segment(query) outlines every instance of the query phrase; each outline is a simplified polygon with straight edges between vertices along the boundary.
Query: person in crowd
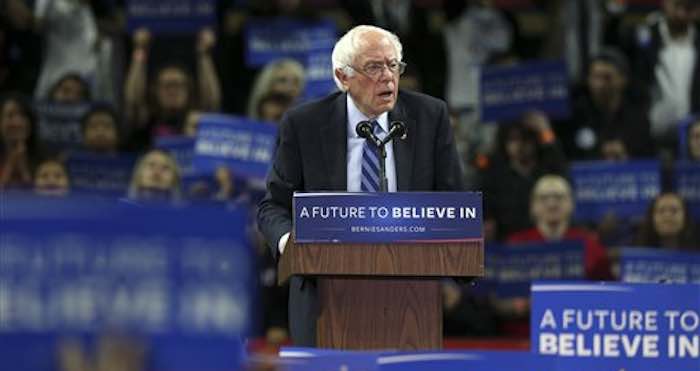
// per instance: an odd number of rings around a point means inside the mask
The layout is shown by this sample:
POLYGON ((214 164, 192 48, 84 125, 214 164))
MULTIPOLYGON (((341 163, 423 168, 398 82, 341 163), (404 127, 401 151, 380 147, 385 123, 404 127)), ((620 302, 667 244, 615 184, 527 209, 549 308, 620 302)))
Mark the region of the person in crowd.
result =
POLYGON ((676 144, 676 127, 679 121, 690 113, 700 111, 700 66, 698 52, 700 48, 700 38, 697 34, 696 22, 700 13, 700 3, 694 0, 662 0, 661 5, 662 12, 651 15, 646 23, 636 28, 634 34, 627 37, 626 45, 631 60, 635 62, 635 75, 644 81, 650 90, 652 100, 650 109, 651 133, 658 145, 672 150, 676 144))
POLYGON ((90 152, 115 155, 120 149, 120 139, 117 112, 109 105, 95 105, 82 118, 81 123, 83 147, 90 152))
POLYGON ((290 59, 282 59, 269 63, 265 67, 258 76, 252 89, 249 101, 247 115, 253 119, 261 119, 260 112, 262 98, 269 96, 271 94, 279 94, 288 96, 293 101, 297 100, 303 92, 305 85, 305 74, 303 66, 297 61, 290 59))
POLYGON ((51 101, 56 103, 71 104, 76 104, 90 101, 91 95, 90 88, 86 81, 77 73, 67 73, 56 81, 49 91, 48 98, 51 101))
POLYGON ((626 161, 630 158, 629 153, 626 146, 624 141, 618 137, 609 137, 609 138, 601 140, 600 148, 600 152, 599 156, 603 161, 616 162, 622 162, 626 161))
POLYGON ((697 234, 697 227, 694 223, 687 204, 680 195, 672 192, 666 192, 657 196, 649 207, 644 220, 640 228, 638 237, 636 243, 641 246, 657 247, 675 249, 689 249, 700 250, 700 241, 697 234))
POLYGON ((0 188, 22 188, 31 186, 33 170, 39 155, 38 131, 36 117, 29 103, 20 95, 10 94, 0 98, 0 188))
POLYGON ((152 149, 143 155, 135 165, 128 191, 128 198, 137 201, 179 201, 181 198, 181 175, 180 170, 176 162, 167 152, 157 149, 152 149))
POLYGON ((217 111, 220 106, 220 84, 211 54, 216 41, 213 31, 209 29, 203 29, 198 35, 195 50, 197 54, 197 81, 185 68, 177 64, 167 64, 160 67, 156 73, 150 89, 148 89, 147 63, 151 33, 145 29, 138 29, 133 36, 134 50, 125 85, 125 115, 130 128, 135 131, 133 139, 136 147, 146 148, 153 137, 166 135, 176 135, 181 132, 185 117, 190 110, 217 111))
POLYGON ((446 98, 451 108, 459 110, 477 110, 480 103, 478 84, 480 75, 478 67, 484 64, 493 54, 505 52, 511 50, 517 33, 516 25, 505 12, 499 9, 489 0, 468 1, 460 15, 446 23, 443 32, 447 58, 446 66, 447 70, 446 98))
POLYGON ((686 132, 687 148, 687 154, 686 158, 691 161, 700 162, 700 120, 696 120, 689 124, 686 132))
POLYGON ((82 78, 95 82, 99 78, 98 67, 103 45, 110 42, 100 38, 95 14, 89 1, 59 0, 40 0, 35 2, 33 23, 34 29, 44 36, 44 47, 43 64, 34 94, 35 98, 40 100, 48 98, 52 89, 67 73, 79 73, 82 78))
POLYGON ((518 123, 504 124, 498 128, 497 138, 498 146, 493 156, 482 164, 483 168, 480 171, 480 188, 486 196, 485 201, 485 234, 487 239, 503 239, 511 233, 530 227, 529 201, 531 190, 536 180, 541 176, 548 173, 563 174, 566 170, 565 158, 547 117, 541 113, 529 113, 518 123))
POLYGON ((182 135, 193 138, 197 137, 196 136, 200 118, 202 113, 200 111, 192 110, 186 115, 184 127, 183 126, 182 135))
POLYGON ((46 159, 38 164, 34 177, 34 193, 43 196, 66 196, 70 191, 70 179, 66 167, 63 162, 56 159, 46 159))
POLYGON ((587 279, 611 279, 610 266, 606 250, 600 243, 596 235, 588 231, 572 226, 572 219, 574 208, 574 201, 571 186, 565 178, 559 175, 546 174, 537 180, 532 191, 530 209, 534 227, 511 234, 507 240, 510 245, 516 245, 520 243, 537 242, 553 242, 565 240, 583 241, 585 259, 584 266, 587 279))
MULTIPOLYGON (((399 78, 405 68, 402 58, 402 46, 397 36, 379 27, 362 25, 352 29, 339 39, 332 52, 333 74, 337 87, 341 90, 319 100, 300 105, 288 111, 280 125, 278 145, 267 179, 267 192, 258 209, 258 225, 275 259, 283 253, 291 232, 292 222, 291 218, 292 196, 294 192, 327 190, 358 192, 375 192, 381 190, 376 162, 376 148, 357 135, 356 126, 363 121, 372 121, 381 138, 387 135, 390 121, 404 121, 411 139, 393 141, 387 148, 387 191, 456 191, 464 189, 462 172, 449 121, 449 114, 445 102, 422 94, 399 89, 399 78)), ((317 291, 314 282, 307 283, 300 277, 293 277, 290 283, 289 319, 291 335, 296 345, 315 345, 315 326, 318 313, 317 291)))
POLYGON ((257 118, 261 120, 276 123, 280 122, 285 112, 290 108, 294 101, 291 95, 280 93, 270 93, 261 97, 258 103, 257 110, 257 118))
POLYGON ((572 119, 554 126, 569 160, 595 160, 603 150, 602 143, 613 138, 622 142, 627 153, 634 158, 654 155, 654 144, 651 137, 648 116, 648 101, 639 90, 630 84, 629 69, 626 57, 620 51, 609 48, 602 51, 591 59, 583 88, 576 92, 573 100, 572 119))

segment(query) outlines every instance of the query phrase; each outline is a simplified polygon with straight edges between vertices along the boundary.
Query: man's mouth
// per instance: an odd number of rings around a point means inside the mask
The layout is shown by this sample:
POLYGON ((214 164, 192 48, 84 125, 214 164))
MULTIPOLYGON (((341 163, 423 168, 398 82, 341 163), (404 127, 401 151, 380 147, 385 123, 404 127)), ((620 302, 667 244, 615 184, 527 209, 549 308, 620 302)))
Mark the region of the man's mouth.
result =
POLYGON ((393 95, 393 91, 389 90, 387 90, 379 93, 379 97, 386 99, 391 98, 393 95))

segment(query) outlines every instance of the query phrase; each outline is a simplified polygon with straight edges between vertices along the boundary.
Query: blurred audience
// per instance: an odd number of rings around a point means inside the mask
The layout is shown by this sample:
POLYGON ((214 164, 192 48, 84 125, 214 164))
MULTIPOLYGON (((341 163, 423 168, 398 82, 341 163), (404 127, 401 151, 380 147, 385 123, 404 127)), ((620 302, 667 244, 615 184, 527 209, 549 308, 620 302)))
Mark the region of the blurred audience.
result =
POLYGON ((629 157, 646 157, 654 154, 654 146, 650 133, 650 125, 647 118, 648 104, 644 94, 630 84, 628 63, 623 54, 613 49, 606 49, 591 59, 583 88, 574 94, 573 101, 572 116, 571 121, 554 126, 569 160, 592 160, 600 158, 599 154, 604 151, 603 142, 619 144, 629 157))
POLYGON ((15 94, 10 94, 0 98, 0 188, 27 188, 32 186, 32 175, 39 155, 38 130, 36 116, 25 98, 15 94))
MULTIPOLYGON (((277 96, 277 100, 283 99, 293 102, 299 98, 303 91, 305 86, 305 74, 303 66, 297 61, 290 59, 281 59, 267 64, 257 77, 252 89, 251 94, 249 99, 247 115, 253 119, 261 119, 263 111, 263 98, 269 99, 273 96, 277 96)), ((287 108, 291 103, 287 103, 287 108)))
POLYGON ((480 190, 485 194, 485 234, 487 239, 502 239, 514 232, 524 229, 531 226, 529 201, 532 188, 536 180, 542 175, 552 173, 563 174, 566 170, 565 158, 545 114, 535 112, 527 115, 519 122, 501 125, 498 130, 496 152, 482 170, 480 190))
POLYGON ((700 240, 698 240, 697 226, 694 223, 686 202, 677 193, 666 192, 657 196, 649 207, 640 229, 638 238, 636 242, 639 246, 644 246, 674 249, 691 249, 700 250, 700 240))
POLYGON ((90 88, 86 81, 79 75, 74 73, 68 73, 59 78, 51 88, 48 95, 48 100, 55 103, 74 104, 86 102, 90 100, 90 88))
POLYGON ((46 159, 38 164, 34 178, 34 193, 41 196, 66 196, 70 191, 70 181, 67 169, 64 163, 56 159, 46 159))
POLYGON ((219 79, 210 53, 216 42, 215 35, 211 29, 204 29, 199 33, 195 48, 197 59, 197 74, 196 78, 183 67, 177 64, 171 63, 159 67, 149 89, 148 86, 147 64, 151 34, 147 29, 138 29, 133 36, 134 49, 125 85, 125 104, 126 120, 133 133, 132 140, 137 149, 147 148, 152 138, 159 136, 180 135, 186 115, 191 110, 216 111, 220 108, 221 96, 219 79))
POLYGON ((128 198, 132 200, 148 202, 153 201, 159 202, 178 201, 182 199, 181 190, 181 177, 180 170, 176 162, 167 152, 158 149, 154 149, 149 151, 141 157, 135 165, 128 191, 128 198))
POLYGON ((700 3, 694 0, 662 0, 661 5, 662 13, 652 13, 645 23, 636 28, 631 40, 627 42, 631 60, 635 62, 634 69, 636 76, 648 85, 651 95, 651 107, 650 112, 651 132, 658 145, 665 148, 675 148, 675 132, 677 123, 690 113, 700 111, 700 78, 698 58, 698 50, 700 50, 700 39, 697 35, 696 23, 700 14, 700 3))
POLYGON ((116 111, 109 105, 94 105, 84 116, 81 121, 81 125, 83 142, 83 148, 90 152, 105 154, 116 154, 120 148, 119 122, 116 111))
POLYGON ((700 162, 700 120, 696 120, 691 123, 688 126, 686 134, 687 146, 687 159, 696 162, 700 162))

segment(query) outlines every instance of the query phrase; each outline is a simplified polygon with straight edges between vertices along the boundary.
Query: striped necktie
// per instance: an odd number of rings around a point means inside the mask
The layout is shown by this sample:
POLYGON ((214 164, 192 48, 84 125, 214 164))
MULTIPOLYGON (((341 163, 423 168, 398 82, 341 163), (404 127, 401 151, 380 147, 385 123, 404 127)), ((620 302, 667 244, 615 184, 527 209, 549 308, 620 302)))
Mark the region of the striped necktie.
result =
MULTIPOLYGON (((381 190, 380 169, 380 163, 381 159, 380 150, 374 144, 367 140, 364 141, 363 148, 362 162, 361 183, 361 190, 364 192, 377 192, 381 190)), ((383 130, 377 121, 372 121, 372 127, 374 134, 378 137, 382 137, 383 130)))

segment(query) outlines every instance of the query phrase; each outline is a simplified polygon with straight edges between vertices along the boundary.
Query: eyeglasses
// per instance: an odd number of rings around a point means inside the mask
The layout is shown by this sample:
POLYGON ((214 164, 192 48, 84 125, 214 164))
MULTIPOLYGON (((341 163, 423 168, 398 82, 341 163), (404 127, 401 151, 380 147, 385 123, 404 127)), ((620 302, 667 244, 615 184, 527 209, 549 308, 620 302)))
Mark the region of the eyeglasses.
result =
POLYGON ((364 75, 370 79, 377 80, 383 72, 385 67, 392 73, 400 75, 404 73, 406 68, 407 64, 400 61, 394 60, 387 63, 378 62, 368 63, 360 70, 350 65, 348 67, 357 72, 364 75))

